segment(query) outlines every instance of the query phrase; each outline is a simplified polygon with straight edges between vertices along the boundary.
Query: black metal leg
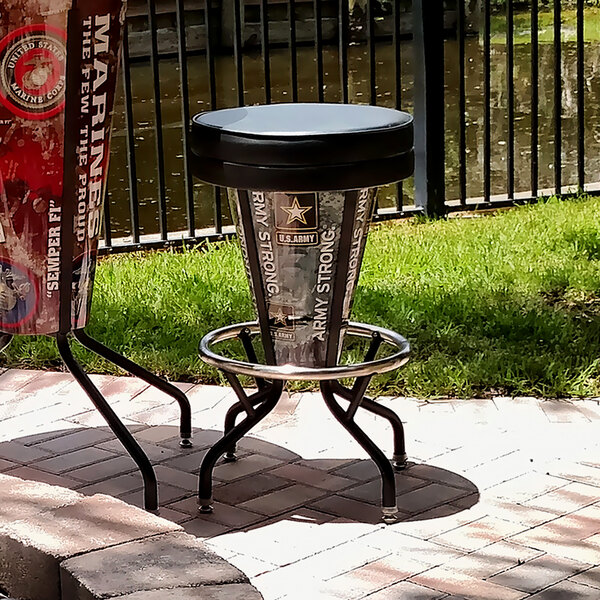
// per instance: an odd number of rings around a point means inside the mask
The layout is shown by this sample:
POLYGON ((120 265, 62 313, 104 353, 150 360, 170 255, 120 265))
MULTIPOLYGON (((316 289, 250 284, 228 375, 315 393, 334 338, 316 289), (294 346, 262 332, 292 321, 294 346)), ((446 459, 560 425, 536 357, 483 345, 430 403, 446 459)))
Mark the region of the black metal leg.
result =
POLYGON ((262 402, 257 406, 253 414, 248 413, 245 419, 225 433, 223 437, 206 453, 201 465, 199 475, 199 499, 200 511, 205 513, 212 512, 212 473, 217 460, 230 448, 235 446, 237 442, 274 409, 283 391, 284 381, 273 381, 265 389, 258 392, 248 400, 253 404, 259 396, 263 398, 262 402))
POLYGON ((11 334, 0 332, 0 352, 6 349, 12 340, 13 339, 13 335, 11 334))
POLYGON ((66 366, 87 394, 96 408, 102 415, 115 435, 123 445, 139 468, 144 482, 144 505, 147 510, 155 512, 158 508, 158 493, 157 480, 152 466, 146 455, 125 426, 114 412, 105 399, 73 356, 69 345, 68 336, 61 334, 55 335, 59 352, 66 366))
POLYGON ((224 425, 224 431, 226 435, 235 425, 237 418, 240 414, 244 412, 244 406, 239 402, 237 402, 229 408, 226 414, 224 425))
MULTIPOLYGON (((405 469, 407 466, 408 458, 406 453, 404 429, 400 417, 392 410, 379 404, 367 397, 363 397, 360 402, 361 407, 370 412, 388 420, 393 430, 394 450, 392 461, 393 467, 398 471, 405 469)), ((354 387, 352 391, 336 381, 331 384, 334 392, 345 399, 352 402, 355 398, 354 387)))
MULTIPOLYGON (((229 408, 226 414, 224 425, 224 434, 226 435, 234 428, 238 416, 245 410, 241 402, 238 402, 229 408)), ((232 444, 226 451, 224 457, 224 462, 234 462, 237 460, 236 451, 236 444, 232 444)))
MULTIPOLYGON (((238 396, 244 395, 243 400, 231 406, 226 415, 224 425, 224 431, 225 435, 232 430, 235 425, 237 418, 245 410, 244 402, 250 401, 254 404, 257 404, 263 400, 258 393, 252 397, 247 398, 238 380, 234 375, 224 372, 224 373, 232 387, 238 396)), ((250 363, 256 364, 258 360, 251 340, 249 328, 241 331, 238 337, 242 343, 247 357, 250 363)), ((224 457, 224 462, 234 462, 237 460, 236 451, 236 446, 234 443, 231 447, 227 448, 224 457)), ((255 380, 259 391, 265 389, 267 385, 266 381, 262 378, 257 377, 255 380)))
MULTIPOLYGON (((224 425, 224 434, 227 435, 235 426, 237 417, 246 410, 242 402, 237 402, 227 410, 224 425)), ((247 399, 254 407, 264 401, 265 393, 270 391, 268 388, 263 386, 258 392, 247 399)), ((234 462, 237 460, 236 451, 236 443, 227 448, 224 457, 224 462, 234 462)))
MULTIPOLYGON (((252 342, 250 335, 250 330, 247 328, 241 331, 238 337, 242 343, 247 357, 250 363, 257 364, 258 362, 257 358, 252 342)), ((263 389, 267 385, 264 379, 257 376, 255 379, 258 389, 263 389)))
POLYGON ((181 447, 191 447, 192 428, 191 419, 191 409, 189 401, 185 395, 180 389, 161 378, 155 375, 134 362, 104 345, 87 334, 83 329, 73 331, 74 337, 84 346, 106 359, 172 397, 179 403, 181 413, 180 426, 181 447))
POLYGON ((400 417, 392 410, 375 402, 372 399, 364 397, 360 406, 370 412, 371 412, 388 420, 393 429, 394 451, 392 462, 393 467, 398 471, 406 468, 408 459, 406 452, 404 430, 400 417))
MULTIPOLYGON (((384 454, 354 421, 353 416, 348 414, 337 402, 334 395, 334 387, 330 381, 323 381, 320 385, 322 394, 326 404, 334 416, 370 456, 380 471, 382 482, 382 502, 383 518, 385 522, 395 522, 397 510, 396 501, 396 491, 394 473, 392 466, 384 454)), ((356 398, 352 402, 360 400, 356 398)))

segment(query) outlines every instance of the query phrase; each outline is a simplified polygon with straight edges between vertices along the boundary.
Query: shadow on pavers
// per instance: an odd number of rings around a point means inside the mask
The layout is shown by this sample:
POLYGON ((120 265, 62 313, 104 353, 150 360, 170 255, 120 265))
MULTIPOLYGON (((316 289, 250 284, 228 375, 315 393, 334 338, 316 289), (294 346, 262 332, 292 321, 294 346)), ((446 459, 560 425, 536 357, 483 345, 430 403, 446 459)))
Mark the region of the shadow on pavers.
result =
MULTIPOLYGON (((197 473, 204 454, 222 435, 222 431, 194 428, 192 449, 179 448, 178 429, 172 425, 147 429, 136 437, 142 426, 132 426, 131 430, 154 465, 159 483, 160 515, 184 525, 194 520, 193 533, 201 537, 218 535, 214 526, 226 526, 230 530, 250 530, 281 520, 295 520, 294 512, 302 508, 310 510, 310 522, 348 522, 381 523, 381 482, 376 465, 370 460, 341 458, 307 459, 282 446, 248 436, 239 443, 236 463, 217 462, 213 486, 215 508, 213 514, 203 515, 197 512, 197 473), (296 483, 301 496, 297 504, 289 503, 295 491, 283 492, 296 483)), ((135 465, 108 427, 81 427, 39 433, 0 443, 0 457, 18 464, 13 467, 0 467, 4 474, 70 488, 86 494, 105 493, 137 506, 142 506, 142 480, 135 465)), ((433 465, 408 461, 408 468, 396 474, 398 522, 424 520, 447 516, 469 509, 479 501, 479 490, 471 481, 458 474, 433 465)), ((298 521, 307 521, 306 516, 299 515, 298 521)))

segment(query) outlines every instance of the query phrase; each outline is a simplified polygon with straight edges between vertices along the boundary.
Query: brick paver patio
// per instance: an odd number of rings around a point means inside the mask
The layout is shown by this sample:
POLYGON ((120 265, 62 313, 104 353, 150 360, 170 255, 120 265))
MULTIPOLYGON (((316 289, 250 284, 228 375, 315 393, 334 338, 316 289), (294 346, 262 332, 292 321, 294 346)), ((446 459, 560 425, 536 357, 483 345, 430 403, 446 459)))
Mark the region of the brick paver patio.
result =
MULTIPOLYGON (((129 425, 155 465, 160 484, 161 516, 182 524, 188 532, 207 540, 212 549, 246 572, 265 599, 314 599, 503 600, 600 599, 600 403, 595 400, 570 402, 545 401, 529 398, 433 402, 402 398, 384 399, 405 421, 410 468, 397 476, 400 522, 386 526, 380 522, 378 472, 370 460, 328 412, 319 396, 306 393, 291 395, 241 444, 238 463, 219 465, 215 470, 215 513, 199 516, 195 494, 197 469, 205 451, 221 433, 224 415, 234 398, 226 388, 182 385, 191 400, 194 416, 194 449, 181 451, 178 446, 178 407, 169 398, 135 379, 92 376, 121 418, 129 425)), ((135 505, 141 503, 141 479, 134 466, 76 383, 66 374, 13 370, 0 374, 0 472, 92 493, 109 493, 135 505)), ((362 414, 358 422, 390 453, 392 436, 384 420, 362 414)))

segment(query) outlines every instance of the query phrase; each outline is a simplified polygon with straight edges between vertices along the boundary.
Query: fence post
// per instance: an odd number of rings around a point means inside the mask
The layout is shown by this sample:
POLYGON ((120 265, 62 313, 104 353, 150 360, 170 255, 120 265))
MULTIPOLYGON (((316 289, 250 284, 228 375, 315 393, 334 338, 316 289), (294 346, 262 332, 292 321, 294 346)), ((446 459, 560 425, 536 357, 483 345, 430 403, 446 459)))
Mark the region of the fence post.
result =
POLYGON ((442 216, 446 214, 445 197, 445 142, 444 119, 445 102, 444 87, 444 0, 413 0, 415 74, 414 107, 415 131, 415 206, 422 207, 428 216, 442 216))

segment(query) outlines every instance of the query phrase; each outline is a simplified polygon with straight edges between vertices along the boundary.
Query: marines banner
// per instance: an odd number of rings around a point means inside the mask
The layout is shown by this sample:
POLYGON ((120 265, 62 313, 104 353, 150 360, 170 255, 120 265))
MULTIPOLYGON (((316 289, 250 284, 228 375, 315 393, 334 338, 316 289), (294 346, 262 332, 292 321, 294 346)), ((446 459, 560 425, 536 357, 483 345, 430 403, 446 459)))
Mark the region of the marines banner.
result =
MULTIPOLYGON (((328 348, 334 320, 342 320, 342 328, 348 320, 364 251, 368 229, 374 206, 376 188, 366 188, 360 190, 302 193, 291 193, 230 190, 231 211, 234 216, 252 288, 261 287, 266 306, 264 311, 268 316, 270 335, 277 365, 290 364, 308 367, 328 366, 328 348), (248 238, 250 234, 255 242, 260 275, 253 278, 249 262, 248 238), (252 220, 250 233, 248 223, 243 228, 239 202, 249 202, 252 220), (336 298, 341 314, 333 314, 336 298)), ((339 357, 342 340, 338 338, 335 342, 339 357)))
POLYGON ((76 11, 70 11, 74 0, 3 0, 0 9, 0 331, 16 334, 51 334, 59 330, 60 260, 61 227, 73 227, 74 263, 65 268, 73 269, 72 328, 83 328, 88 320, 97 249, 102 226, 103 205, 108 170, 111 114, 114 100, 121 34, 125 13, 125 2, 121 0, 79 0, 76 11), (78 19, 80 54, 75 65, 80 76, 77 89, 67 89, 67 26, 69 16, 78 19), (75 178, 75 197, 65 197, 63 190, 63 160, 74 153, 77 158, 77 171, 66 175, 75 178), (77 119, 79 138, 75 147, 67 147, 65 140, 65 119, 77 119), (65 97, 75 93, 79 99, 77 112, 65 116, 65 97), (63 224, 62 209, 70 202, 75 215, 73 223, 63 224))

